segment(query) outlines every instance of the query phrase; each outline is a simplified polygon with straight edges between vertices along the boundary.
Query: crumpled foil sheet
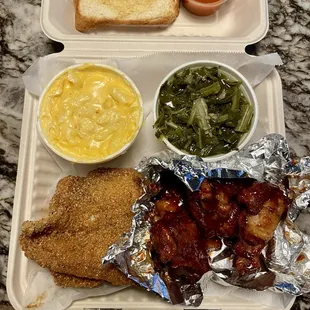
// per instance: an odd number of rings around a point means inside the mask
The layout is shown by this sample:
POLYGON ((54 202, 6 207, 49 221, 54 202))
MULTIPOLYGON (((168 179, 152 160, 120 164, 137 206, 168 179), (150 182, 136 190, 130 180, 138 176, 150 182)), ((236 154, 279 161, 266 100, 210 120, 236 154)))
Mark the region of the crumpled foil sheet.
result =
MULTIPOLYGON (((232 266, 231 251, 227 251, 226 246, 211 255, 209 261, 212 271, 211 279, 219 283, 223 283, 251 289, 262 290, 268 289, 298 295, 310 292, 310 156, 299 160, 290 160, 288 142, 279 134, 270 134, 228 159, 219 162, 205 163, 199 158, 192 156, 179 156, 169 151, 160 153, 156 156, 142 161, 136 169, 146 178, 144 194, 133 206, 134 217, 131 231, 124 235, 120 241, 110 247, 106 256, 102 258, 102 263, 113 263, 128 277, 146 289, 155 293, 171 303, 175 303, 174 293, 169 290, 160 275, 155 271, 150 252, 150 223, 147 216, 149 211, 154 208, 150 198, 159 192, 160 171, 170 170, 193 191, 197 190, 204 178, 254 178, 259 181, 267 181, 282 188, 292 201, 287 217, 278 226, 273 237, 262 252, 268 271, 241 277, 237 274, 232 266)), ((180 289, 184 305, 199 306, 203 298, 202 289, 199 282, 192 285, 183 285, 180 289)))

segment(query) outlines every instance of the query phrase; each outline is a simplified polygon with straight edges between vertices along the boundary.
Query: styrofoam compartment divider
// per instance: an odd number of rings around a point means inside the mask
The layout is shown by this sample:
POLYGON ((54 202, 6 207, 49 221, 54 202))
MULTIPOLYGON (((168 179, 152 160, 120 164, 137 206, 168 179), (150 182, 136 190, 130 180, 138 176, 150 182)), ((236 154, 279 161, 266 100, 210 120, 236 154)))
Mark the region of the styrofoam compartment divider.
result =
MULTIPOLYGON (((207 19, 195 18, 182 9, 179 17, 173 25, 168 27, 152 27, 142 28, 134 27, 112 28, 94 31, 86 34, 77 32, 74 27, 74 19, 73 0, 42 0, 41 23, 42 28, 46 35, 54 40, 62 42, 66 48, 58 56, 74 59, 78 62, 96 62, 108 57, 137 57, 151 52, 168 51, 198 51, 226 53, 228 58, 232 55, 228 52, 243 53, 247 44, 256 42, 263 38, 268 30, 268 17, 267 0, 231 0, 215 15, 207 19)), ((51 187, 59 177, 61 170, 39 139, 36 129, 36 107, 39 99, 31 95, 26 91, 25 95, 22 130, 14 204, 8 269, 7 290, 10 301, 16 310, 23 310, 22 301, 26 287, 28 274, 33 270, 38 267, 36 263, 26 258, 19 247, 19 239, 21 224, 26 220, 40 218, 46 214, 46 210, 41 210, 51 187)), ((141 290, 129 288, 108 296, 84 299, 73 303, 70 309, 101 309, 114 308, 126 310, 185 309, 184 306, 171 306, 154 295, 141 290)), ((260 127, 266 134, 275 132, 285 135, 285 130, 281 81, 276 69, 255 89, 260 107, 260 127)), ((212 297, 205 299, 199 309, 245 310, 266 310, 270 308, 235 297, 226 296, 220 298, 212 297)), ((95 166, 87 166, 90 171, 95 166)), ((260 137, 255 134, 253 139, 260 137)))

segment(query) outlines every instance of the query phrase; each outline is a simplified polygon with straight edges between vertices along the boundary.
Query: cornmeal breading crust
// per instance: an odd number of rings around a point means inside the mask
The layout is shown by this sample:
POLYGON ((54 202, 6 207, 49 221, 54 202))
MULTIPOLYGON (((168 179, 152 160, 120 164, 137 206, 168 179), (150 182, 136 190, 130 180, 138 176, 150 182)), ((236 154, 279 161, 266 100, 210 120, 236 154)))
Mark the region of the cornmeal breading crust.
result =
POLYGON ((141 180, 140 174, 132 169, 112 169, 102 168, 89 173, 87 177, 80 177, 68 176, 59 181, 56 191, 50 203, 48 217, 37 221, 27 221, 23 223, 20 239, 21 247, 27 257, 34 260, 41 266, 48 269, 55 274, 55 282, 63 286, 75 286, 79 283, 85 283, 87 287, 94 285, 102 281, 107 281, 114 285, 127 285, 131 282, 119 271, 112 265, 101 266, 101 259, 106 253, 109 247, 119 239, 123 233, 130 230, 133 215, 131 211, 131 206, 142 193, 141 180), (92 281, 85 280, 92 279, 92 281))

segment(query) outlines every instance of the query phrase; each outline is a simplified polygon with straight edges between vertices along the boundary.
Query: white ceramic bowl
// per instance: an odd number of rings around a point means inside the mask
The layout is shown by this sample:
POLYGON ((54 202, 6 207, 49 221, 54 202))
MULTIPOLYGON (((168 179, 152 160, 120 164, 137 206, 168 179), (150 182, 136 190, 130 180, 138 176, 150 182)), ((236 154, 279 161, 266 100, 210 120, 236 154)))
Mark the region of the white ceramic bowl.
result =
MULTIPOLYGON (((176 73, 184 69, 203 66, 210 67, 218 67, 224 74, 233 79, 237 80, 242 81, 241 91, 252 105, 254 109, 254 117, 252 121, 252 126, 248 133, 244 134, 242 138, 239 143, 238 148, 240 150, 247 145, 254 133, 256 129, 258 121, 259 116, 259 112, 258 101, 255 93, 252 87, 245 77, 235 69, 226 64, 214 61, 204 60, 200 60, 186 63, 180 66, 171 71, 162 81, 159 86, 155 94, 154 101, 154 109, 155 123, 157 119, 158 107, 158 99, 161 88, 164 83, 171 77, 176 73)), ((224 154, 222 154, 206 157, 202 159, 206 162, 212 162, 222 160, 227 158, 238 152, 238 150, 234 150, 224 154)), ((164 137, 163 141, 169 149, 180 155, 187 155, 189 154, 177 148, 173 145, 164 137)))
POLYGON ((88 64, 110 70, 118 74, 124 78, 137 94, 139 99, 139 104, 141 111, 137 130, 135 134, 131 140, 120 149, 116 152, 110 155, 101 158, 89 160, 87 159, 83 160, 74 158, 64 154, 52 145, 48 140, 42 130, 39 119, 40 113, 40 107, 43 99, 46 93, 53 83, 64 73, 69 70, 83 66, 85 63, 82 64, 74 65, 67 68, 56 75, 49 83, 45 88, 42 94, 39 99, 39 102, 37 110, 37 126, 39 134, 41 138, 48 148, 50 148, 54 153, 63 158, 73 163, 86 164, 95 164, 107 162, 112 160, 121 155, 125 153, 128 149, 134 142, 137 136, 141 129, 143 122, 143 103, 141 95, 138 89, 134 83, 126 74, 119 70, 113 67, 107 65, 99 64, 88 64))

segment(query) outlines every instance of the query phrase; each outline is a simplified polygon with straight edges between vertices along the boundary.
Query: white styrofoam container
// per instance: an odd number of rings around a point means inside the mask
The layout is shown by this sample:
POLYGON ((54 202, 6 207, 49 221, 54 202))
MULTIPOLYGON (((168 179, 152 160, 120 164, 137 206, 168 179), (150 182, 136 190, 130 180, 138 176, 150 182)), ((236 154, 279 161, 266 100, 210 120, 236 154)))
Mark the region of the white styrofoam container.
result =
MULTIPOLYGON (((135 57, 156 51, 206 51, 224 53, 228 52, 243 53, 247 44, 256 42, 263 38, 268 30, 268 17, 267 0, 229 0, 217 14, 206 19, 195 19, 182 9, 180 16, 172 26, 165 28, 155 28, 123 27, 96 31, 84 34, 77 32, 74 27, 73 0, 42 0, 41 23, 42 28, 46 35, 54 40, 64 43, 65 50, 58 55, 81 62, 95 62, 106 57, 135 57)), ((22 310, 22 302, 27 283, 27 276, 38 264, 26 258, 19 247, 19 239, 21 224, 26 220, 40 218, 46 214, 42 207, 50 189, 58 178, 61 170, 38 138, 38 134, 36 130, 36 107, 39 100, 26 91, 25 97, 18 169, 14 202, 7 282, 7 291, 11 303, 16 310, 22 310)), ((101 309, 114 308, 126 310, 184 309, 184 306, 171 306, 154 295, 144 291, 130 288, 107 296, 86 299, 72 303, 71 309, 101 309)), ((259 121, 267 133, 275 132, 285 135, 284 117, 281 80, 275 69, 255 90, 259 102, 260 114, 259 121)), ((219 298, 211 297, 203 301, 199 309, 246 310, 266 310, 270 308, 235 297, 225 296, 219 298)))
MULTIPOLYGON (((59 167, 39 139, 36 127, 36 107, 38 103, 38 99, 26 92, 25 99, 18 171, 13 213, 7 287, 10 300, 15 309, 20 310, 27 282, 27 276, 33 269, 37 267, 36 263, 26 258, 20 249, 18 240, 22 221, 40 218, 46 214, 42 207, 50 189, 57 179, 61 171, 59 167)), ((255 90, 260 106, 260 116, 259 121, 267 133, 277 132, 285 136, 285 131, 281 81, 275 69, 255 90)), ((149 293, 133 289, 128 289, 111 295, 99 298, 86 299, 74 303, 70 309, 99 308, 121 308, 125 310, 144 309, 168 309, 172 307, 149 293)), ((246 309, 261 310, 269 308, 234 298, 222 297, 224 298, 209 298, 204 301, 201 308, 206 309, 246 309)), ((79 62, 94 62, 99 61, 101 57, 74 57, 79 62)), ((182 309, 185 307, 173 307, 177 309, 182 309)))
MULTIPOLYGON (((142 44, 145 51, 148 45, 150 50, 158 50, 160 41, 164 50, 173 49, 171 50, 189 49, 188 44, 194 44, 194 48, 197 49, 199 45, 210 49, 209 43, 221 44, 221 50, 226 43, 228 49, 232 49, 232 45, 243 48, 248 44, 255 43, 265 36, 268 30, 268 0, 230 0, 225 3, 217 13, 208 17, 197 17, 190 14, 181 6, 180 15, 172 25, 167 27, 147 26, 126 26, 108 27, 86 33, 79 32, 75 29, 74 18, 74 9, 73 0, 42 0, 41 21, 41 26, 45 34, 53 40, 62 42, 66 48, 74 46, 75 49, 85 47, 90 47, 84 42, 100 43, 101 48, 107 50, 111 48, 116 49, 116 47, 127 50, 132 49, 137 50, 137 40, 139 43, 139 50, 142 44)), ((98 44, 94 44, 91 48, 95 48, 98 44)))

